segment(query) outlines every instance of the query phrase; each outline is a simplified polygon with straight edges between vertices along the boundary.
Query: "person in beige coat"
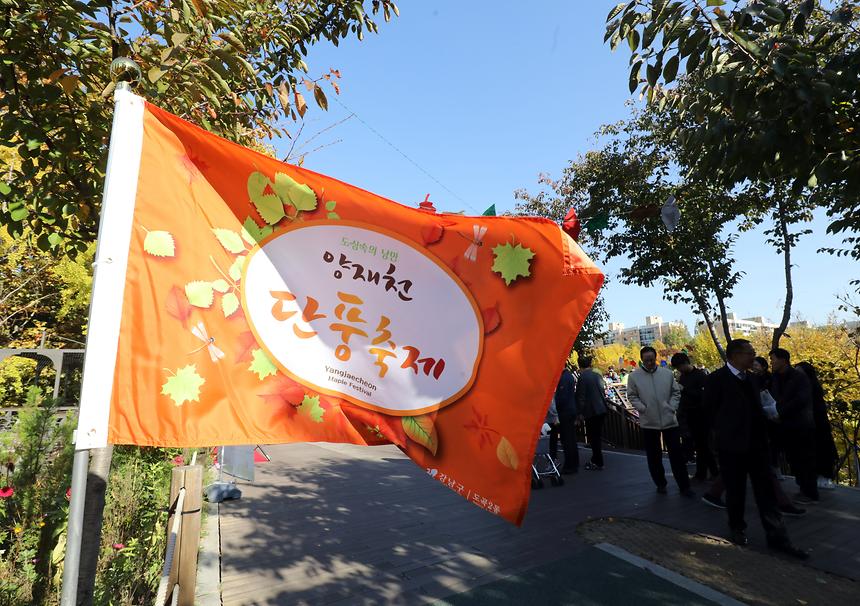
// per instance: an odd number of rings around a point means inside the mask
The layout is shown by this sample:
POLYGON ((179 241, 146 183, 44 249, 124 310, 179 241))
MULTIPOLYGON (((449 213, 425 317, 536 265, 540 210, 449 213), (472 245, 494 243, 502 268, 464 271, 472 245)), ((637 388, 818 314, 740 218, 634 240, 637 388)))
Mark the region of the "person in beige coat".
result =
POLYGON ((661 436, 668 452, 673 475, 682 495, 695 498, 695 494, 691 489, 685 458, 680 441, 680 430, 676 415, 680 399, 681 388, 675 380, 673 372, 667 368, 658 366, 656 361, 657 355, 654 347, 646 346, 640 350, 641 365, 629 377, 627 385, 627 396, 630 402, 639 412, 639 419, 645 445, 649 471, 659 494, 667 494, 667 482, 662 459, 661 436))

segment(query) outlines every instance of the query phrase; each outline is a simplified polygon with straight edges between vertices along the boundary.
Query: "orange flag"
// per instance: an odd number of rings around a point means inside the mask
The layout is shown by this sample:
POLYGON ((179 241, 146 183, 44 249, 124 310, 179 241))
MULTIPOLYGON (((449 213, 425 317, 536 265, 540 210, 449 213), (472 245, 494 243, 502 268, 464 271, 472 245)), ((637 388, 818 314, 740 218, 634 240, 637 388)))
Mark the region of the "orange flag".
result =
POLYGON ((394 443, 438 481, 483 508, 519 525, 527 507, 532 458, 542 422, 568 352, 602 284, 602 273, 555 223, 541 218, 469 217, 409 208, 337 180, 290 165, 223 140, 152 105, 141 103, 139 159, 124 285, 109 414, 106 418, 106 439, 109 443, 166 446, 197 446, 325 441, 372 445, 394 443))

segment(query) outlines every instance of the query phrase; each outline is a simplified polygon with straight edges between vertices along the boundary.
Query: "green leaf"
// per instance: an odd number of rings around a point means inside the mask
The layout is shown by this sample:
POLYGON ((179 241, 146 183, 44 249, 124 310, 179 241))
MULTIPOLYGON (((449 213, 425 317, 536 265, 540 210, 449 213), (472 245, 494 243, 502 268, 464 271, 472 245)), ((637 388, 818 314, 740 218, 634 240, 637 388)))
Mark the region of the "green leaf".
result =
POLYGON ((295 207, 297 211, 311 211, 317 208, 317 200, 316 195, 310 187, 304 184, 300 184, 285 173, 277 172, 275 176, 274 190, 284 203, 288 203, 295 207))
POLYGON ((185 293, 188 300, 191 305, 202 308, 209 308, 212 304, 214 300, 214 293, 211 283, 203 281, 194 281, 185 285, 185 293))
POLYGON ((640 35, 637 29, 634 28, 628 33, 627 38, 628 44, 632 52, 635 52, 638 48, 640 40, 640 35))
POLYGON ((246 257, 245 255, 239 255, 229 269, 228 273, 231 279, 237 282, 241 279, 242 271, 246 257))
POLYGON ((236 312, 240 305, 238 297, 235 293, 230 292, 224 295, 221 300, 221 308, 225 317, 229 317, 236 312))
POLYGON ((707 0, 707 6, 720 7, 725 5, 725 0, 707 0))
POLYGON ((811 173, 809 177, 807 182, 807 186, 810 188, 814 188, 818 185, 818 181, 817 176, 815 173, 811 173))
POLYGON ((658 65, 649 64, 646 68, 646 78, 649 86, 654 87, 656 84, 660 75, 660 69, 658 65))
POLYGON ((273 229, 271 226, 267 226, 259 227, 251 217, 248 217, 245 221, 242 228, 241 233, 242 238, 250 245, 253 246, 272 233, 273 229))
POLYGON ((277 373, 277 369, 262 349, 257 348, 253 350, 252 355, 253 360, 248 369, 248 370, 257 374, 258 378, 262 380, 277 373))
POLYGON ((147 76, 151 83, 155 83, 167 72, 157 67, 153 67, 148 71, 147 76))
POLYGON ((630 72, 629 79, 629 88, 631 95, 638 88, 640 81, 640 73, 642 61, 637 61, 632 67, 630 72))
POLYGON ((337 202, 333 200, 330 200, 325 203, 325 207, 327 211, 334 211, 336 207, 337 202))
POLYGON ((173 236, 168 231, 149 231, 146 236, 144 242, 144 251, 152 255, 159 257, 173 257, 175 254, 175 244, 173 236))
POLYGON ((323 422, 323 418, 325 411, 320 405, 320 400, 319 396, 310 396, 306 394, 303 399, 301 404, 297 408, 298 412, 310 418, 313 422, 318 423, 323 422))
POLYGON ((674 80, 677 74, 678 69, 679 65, 679 55, 673 55, 667 62, 663 70, 663 76, 666 83, 670 82, 674 80))
POLYGON ((262 173, 254 171, 248 178, 247 187, 250 200, 266 223, 270 224, 275 224, 286 216, 281 198, 275 191, 274 186, 268 178, 262 173))
POLYGON ((7 183, 0 181, 0 194, 5 195, 9 195, 7 194, 11 193, 11 189, 7 183))
POLYGON ((776 7, 772 6, 767 6, 763 8, 763 16, 773 23, 781 23, 785 20, 786 16, 784 12, 780 9, 776 7))
POLYGON ((161 393, 171 398, 176 406, 180 406, 185 402, 199 401, 200 387, 206 382, 196 371, 196 367, 193 363, 180 369, 163 384, 161 393))
POLYGON ((212 231, 224 249, 231 253, 236 254, 242 253, 246 250, 242 239, 238 233, 227 229, 219 228, 213 228, 212 231))
POLYGON ((617 5, 612 9, 611 9, 606 18, 607 23, 608 22, 615 18, 624 8, 627 4, 626 2, 622 2, 617 5))
POLYGON ((219 279, 212 282, 211 283, 212 288, 216 291, 220 293, 226 293, 230 288, 229 284, 223 279, 219 279))
POLYGON ((338 213, 334 212, 328 212, 327 215, 327 219, 332 220, 340 220, 340 217, 338 213))
POLYGON ((499 273, 502 277, 508 286, 520 276, 525 277, 530 276, 530 261, 536 255, 533 251, 518 244, 507 243, 493 248, 494 260, 492 271, 499 273))
POLYGON ((401 424, 407 436, 413 441, 419 444, 435 455, 438 448, 438 441, 434 423, 432 418, 426 414, 419 416, 409 416, 401 417, 401 424))

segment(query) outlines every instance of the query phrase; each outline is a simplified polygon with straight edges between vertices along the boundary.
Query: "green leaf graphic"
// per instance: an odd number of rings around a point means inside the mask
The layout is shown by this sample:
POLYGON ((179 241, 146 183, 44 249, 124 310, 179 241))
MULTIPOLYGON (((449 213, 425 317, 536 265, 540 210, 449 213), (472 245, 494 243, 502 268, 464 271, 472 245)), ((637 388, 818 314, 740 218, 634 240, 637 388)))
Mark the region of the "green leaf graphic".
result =
POLYGON ((210 283, 214 290, 220 293, 225 293, 229 290, 230 286, 226 281, 222 279, 218 279, 210 283))
POLYGON ((327 211, 334 211, 336 206, 337 202, 333 200, 330 200, 325 203, 325 207, 327 211))
POLYGON ((325 410, 319 405, 319 396, 311 396, 305 395, 302 402, 297 409, 299 413, 304 414, 309 417, 313 421, 317 423, 322 423, 325 410))
POLYGON ((406 434, 409 438, 422 446, 435 455, 438 448, 438 440, 433 420, 430 416, 426 415, 401 417, 401 424, 406 434))
POLYGON ((213 228, 212 231, 224 249, 231 253, 236 254, 242 253, 246 250, 242 239, 238 233, 227 229, 219 228, 213 228))
POLYGON ((161 393, 171 398, 176 406, 180 406, 186 401, 198 401, 201 386, 205 383, 205 380, 197 374, 195 365, 191 364, 180 369, 163 384, 161 393))
POLYGON ((242 228, 241 233, 242 238, 250 245, 253 246, 273 232, 273 228, 270 226, 259 227, 251 217, 248 217, 245 221, 242 228))
POLYGON ((151 255, 159 257, 173 257, 175 254, 175 244, 173 236, 168 231, 151 231, 147 233, 144 242, 144 250, 151 255))
POLYGON ((194 281, 185 285, 185 292, 190 304, 202 308, 208 308, 212 305, 214 298, 213 288, 211 283, 203 281, 194 281))
POLYGON ((271 182, 264 174, 255 171, 248 177, 247 187, 250 200, 266 223, 271 224, 275 224, 286 216, 281 199, 276 195, 271 182), (268 189, 273 193, 266 193, 268 189))
POLYGON ((262 349, 253 349, 252 355, 253 360, 249 368, 250 371, 256 373, 259 379, 262 380, 277 373, 277 369, 262 349))
POLYGON ((222 297, 221 302, 221 307, 225 317, 231 316, 239 307, 239 299, 235 293, 227 293, 222 297))
POLYGON ((493 253, 495 257, 494 263, 492 267, 492 271, 499 273, 505 281, 508 286, 520 276, 526 277, 530 275, 530 260, 536 255, 533 251, 518 244, 514 245, 508 243, 503 245, 499 245, 493 248, 493 253))
POLYGON ((230 277, 234 282, 238 282, 241 278, 243 268, 246 255, 239 255, 229 269, 228 273, 230 277))
POLYGON ((328 212, 326 217, 330 220, 339 220, 340 216, 335 212, 328 212))
POLYGON ((288 203, 295 207, 298 211, 309 211, 314 210, 317 206, 317 200, 316 195, 310 187, 306 185, 298 183, 287 174, 279 172, 275 174, 275 178, 274 191, 278 194, 285 204, 288 203))

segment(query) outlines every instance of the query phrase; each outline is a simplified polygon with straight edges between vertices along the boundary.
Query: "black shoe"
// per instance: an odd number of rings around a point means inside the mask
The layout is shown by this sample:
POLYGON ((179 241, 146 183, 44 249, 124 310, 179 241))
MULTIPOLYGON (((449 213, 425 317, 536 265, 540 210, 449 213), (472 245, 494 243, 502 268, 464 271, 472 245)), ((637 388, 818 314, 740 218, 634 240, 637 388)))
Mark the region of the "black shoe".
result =
POLYGON ((802 516, 806 514, 806 509, 796 507, 791 504, 787 505, 778 507, 779 511, 785 516, 798 517, 802 516))
POLYGON ((587 470, 596 471, 600 471, 604 469, 603 465, 597 465, 591 462, 589 462, 585 464, 584 468, 587 470))
POLYGON ((721 497, 715 497, 707 493, 702 497, 702 501, 706 504, 713 507, 721 509, 725 509, 727 508, 725 503, 721 497))
POLYGON ((656 488, 658 494, 662 494, 663 495, 667 494, 667 487, 665 486, 658 486, 657 489, 656 488))
POLYGON ((694 498, 697 496, 695 492, 689 488, 686 489, 681 491, 681 495, 688 498, 694 498))
POLYGON ((806 560, 810 557, 808 552, 796 547, 786 540, 786 541, 774 543, 769 543, 768 546, 771 550, 777 551, 788 556, 802 560, 806 560))
POLYGON ((748 545, 748 538, 743 530, 732 530, 730 534, 729 539, 733 544, 740 546, 744 546, 748 545))

